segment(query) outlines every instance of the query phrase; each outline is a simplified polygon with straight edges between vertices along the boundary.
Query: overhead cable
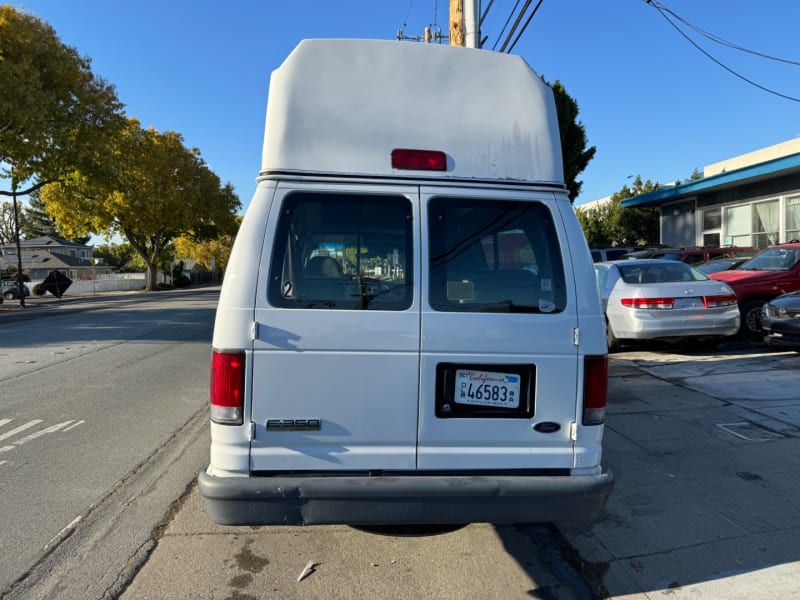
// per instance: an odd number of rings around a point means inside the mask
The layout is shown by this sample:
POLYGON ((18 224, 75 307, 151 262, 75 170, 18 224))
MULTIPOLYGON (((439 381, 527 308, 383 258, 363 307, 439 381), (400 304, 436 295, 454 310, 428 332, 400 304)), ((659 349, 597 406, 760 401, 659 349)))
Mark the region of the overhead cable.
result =
POLYGON ((698 44, 670 19, 665 10, 662 10, 661 5, 653 0, 644 0, 645 3, 654 7, 665 20, 683 37, 694 47, 708 58, 727 71, 736 77, 763 91, 791 101, 800 102, 800 98, 793 97, 782 93, 757 83, 734 70, 723 63, 712 55, 698 44))

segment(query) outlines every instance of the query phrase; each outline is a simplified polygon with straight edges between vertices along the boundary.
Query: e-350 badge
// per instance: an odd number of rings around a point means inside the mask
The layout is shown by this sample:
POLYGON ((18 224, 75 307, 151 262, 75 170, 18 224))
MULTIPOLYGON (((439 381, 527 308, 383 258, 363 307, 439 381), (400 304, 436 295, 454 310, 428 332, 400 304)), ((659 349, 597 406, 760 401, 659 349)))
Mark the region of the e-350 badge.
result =
POLYGON ((319 431, 321 428, 321 419, 268 419, 266 422, 266 427, 267 431, 319 431))

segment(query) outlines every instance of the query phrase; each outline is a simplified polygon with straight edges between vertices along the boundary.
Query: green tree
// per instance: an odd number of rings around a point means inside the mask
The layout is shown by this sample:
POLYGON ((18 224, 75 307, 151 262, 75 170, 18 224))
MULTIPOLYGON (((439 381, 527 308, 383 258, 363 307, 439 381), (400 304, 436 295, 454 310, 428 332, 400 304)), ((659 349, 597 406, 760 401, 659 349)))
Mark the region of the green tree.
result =
POLYGON ((36 17, 4 3, 0 8, 0 131, 0 179, 11 180, 10 190, 0 190, 1 195, 25 194, 49 181, 59 180, 64 173, 81 166, 86 171, 103 158, 106 139, 121 123, 122 104, 118 101, 114 87, 91 73, 91 61, 60 41, 53 29, 36 17))
POLYGON ((583 123, 578 120, 579 108, 577 102, 568 94, 560 81, 556 80, 553 84, 548 84, 553 90, 555 101, 560 134, 565 182, 568 189, 572 204, 580 194, 583 182, 576 178, 583 172, 596 153, 596 149, 594 146, 587 148, 588 141, 583 123))
POLYGON ((129 270, 132 268, 130 264, 134 257, 135 253, 130 244, 123 243, 121 244, 103 244, 95 246, 93 250, 93 255, 95 258, 102 259, 103 264, 122 270, 129 270))
POLYGON ((122 235, 146 264, 147 279, 146 290, 154 289, 159 256, 171 242, 183 234, 197 240, 213 238, 235 228, 234 217, 241 204, 230 185, 221 186, 219 178, 210 170, 197 149, 187 150, 179 133, 172 132, 160 133, 154 129, 142 129, 137 119, 129 119, 127 125, 118 137, 112 152, 100 168, 89 176, 78 169, 60 182, 42 189, 42 198, 49 214, 54 216, 59 227, 68 235, 79 235, 92 232, 108 236, 122 235))
POLYGON ((644 181, 637 175, 633 182, 632 187, 624 186, 617 192, 613 194, 607 202, 594 209, 577 210, 578 218, 590 247, 602 247, 620 245, 636 245, 657 244, 660 239, 660 212, 658 208, 640 207, 622 208, 622 200, 657 190, 661 186, 649 180, 644 181))

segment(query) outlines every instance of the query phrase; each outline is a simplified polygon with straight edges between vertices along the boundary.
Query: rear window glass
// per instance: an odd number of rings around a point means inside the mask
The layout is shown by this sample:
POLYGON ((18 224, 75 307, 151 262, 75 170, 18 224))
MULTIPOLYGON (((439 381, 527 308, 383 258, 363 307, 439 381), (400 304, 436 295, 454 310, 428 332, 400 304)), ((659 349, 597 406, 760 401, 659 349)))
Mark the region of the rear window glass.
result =
POLYGON ((295 193, 285 198, 276 232, 268 290, 268 300, 273 306, 300 309, 371 310, 403 310, 410 307, 413 299, 412 210, 410 201, 406 197, 295 193))
POLYGON ((537 202, 448 198, 433 198, 428 205, 430 258, 429 301, 434 310, 456 312, 525 312, 550 313, 562 311, 566 304, 566 285, 560 245, 551 213, 545 205, 537 202))
POLYGON ((705 275, 685 263, 676 261, 667 261, 660 263, 643 263, 637 262, 618 266, 623 281, 628 284, 661 283, 696 281, 708 279, 705 275))

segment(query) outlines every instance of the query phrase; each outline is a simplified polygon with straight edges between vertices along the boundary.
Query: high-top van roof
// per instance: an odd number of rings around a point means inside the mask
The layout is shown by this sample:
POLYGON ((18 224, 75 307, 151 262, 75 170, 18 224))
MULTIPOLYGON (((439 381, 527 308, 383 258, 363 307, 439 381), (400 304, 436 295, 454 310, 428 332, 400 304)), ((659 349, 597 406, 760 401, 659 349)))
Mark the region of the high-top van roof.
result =
POLYGON ((281 173, 322 173, 373 176, 406 176, 453 179, 526 181, 563 186, 563 171, 556 110, 552 92, 521 57, 461 47, 373 40, 304 40, 271 75, 262 161, 262 175, 281 173), (400 148, 444 151, 448 159, 446 172, 400 171, 391 168, 390 151, 400 148))

